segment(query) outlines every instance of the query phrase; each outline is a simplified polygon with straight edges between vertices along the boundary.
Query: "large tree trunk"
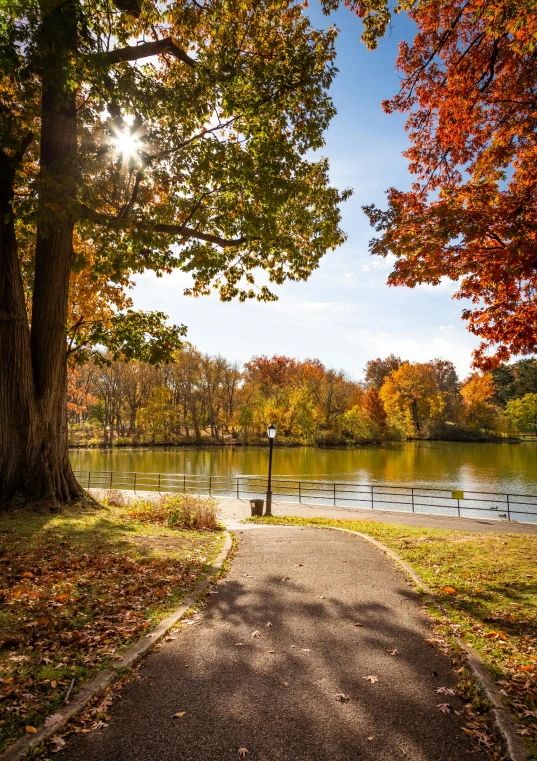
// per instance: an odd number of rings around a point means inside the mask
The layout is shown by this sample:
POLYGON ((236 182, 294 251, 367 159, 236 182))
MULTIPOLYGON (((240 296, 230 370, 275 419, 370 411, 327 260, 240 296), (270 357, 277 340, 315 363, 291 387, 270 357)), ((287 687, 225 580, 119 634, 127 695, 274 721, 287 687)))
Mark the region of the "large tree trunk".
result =
POLYGON ((83 493, 73 475, 68 456, 66 394, 66 330, 74 219, 72 206, 76 195, 76 112, 75 93, 70 85, 69 61, 76 43, 76 9, 74 0, 43 0, 44 13, 41 32, 42 82, 43 86, 39 193, 39 210, 36 243, 31 332, 29 332, 22 281, 18 261, 10 193, 4 193, 2 180, 2 225, 0 229, 0 435, 0 498, 4 504, 19 495, 26 501, 48 501, 52 504, 67 503, 80 498, 83 493), (50 210, 56 214, 50 222, 50 210))

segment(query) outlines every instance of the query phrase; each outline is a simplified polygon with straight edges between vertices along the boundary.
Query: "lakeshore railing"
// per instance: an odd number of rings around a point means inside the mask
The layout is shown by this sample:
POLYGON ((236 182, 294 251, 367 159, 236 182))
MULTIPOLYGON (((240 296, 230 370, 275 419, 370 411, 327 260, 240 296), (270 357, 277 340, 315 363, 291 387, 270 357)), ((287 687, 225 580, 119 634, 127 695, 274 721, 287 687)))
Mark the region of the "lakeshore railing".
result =
MULTIPOLYGON (((324 506, 410 512, 424 514, 441 514, 462 517, 484 517, 507 521, 537 522, 537 495, 510 494, 485 491, 473 491, 436 487, 397 485, 378 483, 363 484, 352 482, 336 482, 309 480, 299 480, 287 478, 272 478, 273 500, 324 506)), ((87 489, 106 490, 129 490, 136 493, 143 492, 172 493, 185 492, 243 499, 265 497, 267 485, 266 477, 253 475, 235 475, 225 476, 211 475, 75 470, 74 474, 81 485, 87 489)))

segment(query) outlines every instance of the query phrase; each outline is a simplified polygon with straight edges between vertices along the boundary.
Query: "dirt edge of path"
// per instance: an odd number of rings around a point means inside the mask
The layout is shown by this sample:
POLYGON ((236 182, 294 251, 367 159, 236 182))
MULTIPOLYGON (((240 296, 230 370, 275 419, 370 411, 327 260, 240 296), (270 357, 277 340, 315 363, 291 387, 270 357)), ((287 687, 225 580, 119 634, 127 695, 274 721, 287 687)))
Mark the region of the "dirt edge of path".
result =
POLYGON ((54 714, 55 722, 39 726, 36 733, 23 735, 0 756, 0 761, 18 761, 61 730, 66 724, 83 710, 89 702, 101 693, 127 670, 133 667, 150 652, 178 621, 182 619, 209 586, 222 569, 233 545, 231 533, 226 529, 224 546, 217 557, 190 593, 174 612, 161 621, 154 629, 129 648, 113 666, 100 672, 91 680, 83 685, 74 699, 63 709, 54 714))

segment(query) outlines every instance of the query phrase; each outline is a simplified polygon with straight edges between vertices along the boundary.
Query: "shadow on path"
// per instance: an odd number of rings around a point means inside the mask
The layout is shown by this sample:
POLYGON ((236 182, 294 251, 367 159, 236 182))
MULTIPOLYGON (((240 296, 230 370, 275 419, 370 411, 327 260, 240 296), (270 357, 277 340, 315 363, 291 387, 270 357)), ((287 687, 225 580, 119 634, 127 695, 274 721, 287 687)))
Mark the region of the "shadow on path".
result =
POLYGON ((57 757, 62 761, 212 761, 237 758, 240 746, 248 749, 247 761, 347 761, 363 759, 374 761, 459 761, 482 758, 461 729, 462 716, 441 713, 436 706, 447 701, 459 712, 463 707, 459 699, 436 693, 436 688, 456 686, 449 659, 425 641, 431 636, 429 623, 401 574, 379 551, 354 537, 306 528, 259 527, 240 532, 240 550, 229 573, 194 624, 184 625, 174 641, 166 643, 146 660, 137 679, 127 686, 112 709, 110 725, 99 732, 75 736, 57 757), (185 716, 177 720, 173 715, 184 710, 185 716), (375 683, 366 680, 367 675, 379 679, 375 683), (345 695, 348 701, 341 702, 336 695, 345 695), (400 655, 388 654, 396 648, 400 655))

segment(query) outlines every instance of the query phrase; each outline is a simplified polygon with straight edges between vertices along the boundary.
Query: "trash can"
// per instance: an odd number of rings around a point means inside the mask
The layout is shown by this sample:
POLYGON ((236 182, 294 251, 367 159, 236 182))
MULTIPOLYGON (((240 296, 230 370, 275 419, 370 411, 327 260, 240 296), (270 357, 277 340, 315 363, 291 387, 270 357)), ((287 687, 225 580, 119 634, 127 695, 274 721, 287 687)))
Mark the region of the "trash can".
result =
POLYGON ((263 516, 264 500, 262 499, 250 499, 251 515, 252 517, 259 516, 263 516))

